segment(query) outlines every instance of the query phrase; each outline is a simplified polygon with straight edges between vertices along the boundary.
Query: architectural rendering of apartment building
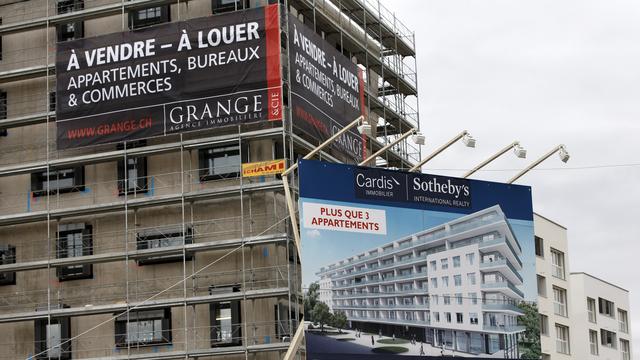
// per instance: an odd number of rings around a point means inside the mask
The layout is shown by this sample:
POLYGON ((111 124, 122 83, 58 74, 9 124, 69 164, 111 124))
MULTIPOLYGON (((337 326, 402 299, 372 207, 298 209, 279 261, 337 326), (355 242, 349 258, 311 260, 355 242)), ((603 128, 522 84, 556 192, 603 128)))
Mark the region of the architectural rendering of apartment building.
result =
POLYGON ((523 284, 521 246, 502 210, 498 205, 393 241, 321 268, 317 274, 324 285, 330 280, 331 298, 327 297, 335 311, 344 311, 352 327, 364 331, 408 338, 414 337, 435 346, 462 352, 478 354, 494 354, 500 351, 512 357, 518 357, 517 337, 524 329, 516 321, 523 313, 517 305, 525 298, 519 286, 523 284))
POLYGON ((571 292, 570 303, 571 321, 573 325, 573 330, 570 335, 572 344, 571 352, 574 359, 613 359, 630 360, 632 355, 631 340, 629 291, 588 274, 580 272, 576 273, 570 273, 571 292))
MULTIPOLYGON (((291 120, 287 20, 290 13, 364 70, 366 114, 376 133, 367 140, 367 152, 375 152, 394 137, 418 126, 414 35, 378 1, 346 0, 172 0, 15 0, 0 3, 0 335, 0 359, 159 359, 211 358, 238 359, 281 359, 302 316, 300 265, 287 212, 282 181, 277 175, 243 178, 240 164, 284 158, 289 165, 320 143, 293 128, 291 120), (145 139, 60 150, 57 146, 55 50, 61 42, 113 33, 128 32, 161 24, 252 9, 279 3, 282 43, 280 48, 284 120, 222 127, 145 139)), ((419 150, 404 141, 377 162, 404 169, 419 161, 419 150)), ((327 161, 343 161, 338 150, 321 154, 327 161)))

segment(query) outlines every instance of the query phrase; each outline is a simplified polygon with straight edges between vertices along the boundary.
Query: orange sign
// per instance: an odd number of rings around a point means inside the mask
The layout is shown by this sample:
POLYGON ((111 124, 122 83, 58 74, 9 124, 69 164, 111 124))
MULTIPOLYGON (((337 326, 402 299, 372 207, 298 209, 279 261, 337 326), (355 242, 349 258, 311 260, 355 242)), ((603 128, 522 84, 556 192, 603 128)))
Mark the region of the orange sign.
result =
POLYGON ((278 174, 282 173, 285 169, 285 159, 280 159, 278 160, 273 160, 267 161, 242 164, 242 177, 249 177, 278 174))

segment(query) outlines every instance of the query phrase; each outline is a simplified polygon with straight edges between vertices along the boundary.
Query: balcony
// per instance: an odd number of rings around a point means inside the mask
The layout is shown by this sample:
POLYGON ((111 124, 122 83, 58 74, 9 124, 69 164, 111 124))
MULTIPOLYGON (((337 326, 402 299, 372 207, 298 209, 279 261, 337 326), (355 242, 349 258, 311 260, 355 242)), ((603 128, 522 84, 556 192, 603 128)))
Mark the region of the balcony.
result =
POLYGON ((518 333, 523 332, 526 330, 526 326, 509 325, 497 325, 493 326, 484 324, 486 325, 483 325, 483 330, 487 332, 506 333, 518 333))
POLYGON ((517 269, 512 265, 510 261, 505 258, 489 262, 484 262, 480 263, 480 270, 498 270, 509 279, 509 281, 515 284, 519 285, 523 283, 523 279, 517 269))
POLYGON ((480 227, 486 225, 498 222, 505 219, 499 217, 496 213, 488 218, 484 219, 478 218, 470 220, 466 222, 462 222, 458 224, 451 225, 449 234, 454 235, 452 234, 457 234, 462 232, 480 227))
POLYGON ((494 283, 484 283, 480 286, 482 290, 492 290, 499 291, 510 297, 515 298, 524 298, 523 292, 513 285, 508 282, 498 282, 494 283))
POLYGON ((379 317, 378 318, 363 316, 351 316, 347 315, 348 320, 357 321, 361 321, 379 323, 383 323, 401 325, 415 325, 422 326, 429 325, 430 321, 426 320, 418 319, 407 320, 399 318, 391 319, 379 317))
POLYGON ((495 312, 505 312, 516 315, 524 315, 524 312, 517 305, 508 303, 482 303, 482 311, 495 312))
POLYGON ((516 262, 522 269, 522 263, 517 253, 511 244, 503 235, 492 240, 484 241, 479 243, 479 249, 487 251, 499 251, 506 257, 513 262, 516 262), (505 252, 500 248, 504 245, 508 246, 509 251, 505 252))

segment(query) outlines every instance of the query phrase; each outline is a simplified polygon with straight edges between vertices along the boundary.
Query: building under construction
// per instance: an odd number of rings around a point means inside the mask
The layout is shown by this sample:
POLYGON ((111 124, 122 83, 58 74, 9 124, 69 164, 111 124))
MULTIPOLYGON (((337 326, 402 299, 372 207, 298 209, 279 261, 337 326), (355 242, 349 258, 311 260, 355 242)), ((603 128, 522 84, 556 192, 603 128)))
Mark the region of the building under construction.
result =
MULTIPOLYGON (((139 140, 60 150, 56 143, 56 45, 62 42, 264 6, 278 1, 268 0, 200 0, 178 1, 154 0, 3 0, 0 5, 0 330, 0 359, 36 358, 51 359, 168 359, 177 358, 281 359, 303 314, 300 266, 279 175, 242 178, 241 163, 285 158, 289 164, 319 144, 293 128, 288 101, 289 58, 287 46, 281 46, 285 120, 264 125, 240 125, 139 140)), ((366 114, 376 134, 366 141, 367 152, 371 153, 418 125, 414 34, 380 3, 373 0, 280 0, 281 26, 287 27, 286 14, 292 14, 364 70, 366 114)), ((419 160, 419 149, 404 140, 375 161, 380 166, 407 168, 419 160)), ((321 153, 322 160, 339 161, 334 153, 321 153)), ((287 30, 281 29, 282 44, 286 44, 287 30)))

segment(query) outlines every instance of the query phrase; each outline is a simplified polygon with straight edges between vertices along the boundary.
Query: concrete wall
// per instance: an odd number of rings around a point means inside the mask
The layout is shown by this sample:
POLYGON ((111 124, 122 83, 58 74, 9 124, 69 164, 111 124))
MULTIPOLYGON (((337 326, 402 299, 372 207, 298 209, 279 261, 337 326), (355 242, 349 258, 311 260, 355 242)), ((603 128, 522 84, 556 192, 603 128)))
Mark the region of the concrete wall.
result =
MULTIPOLYGON (((541 345, 542 353, 549 356, 554 360, 572 359, 572 355, 561 354, 556 351, 556 340, 555 323, 569 327, 570 336, 575 329, 571 326, 570 318, 557 315, 554 314, 553 291, 554 286, 567 290, 567 296, 570 297, 569 281, 569 270, 567 232, 565 228, 537 214, 534 214, 534 231, 536 236, 542 238, 544 243, 544 257, 536 256, 536 270, 537 274, 544 277, 546 285, 544 291, 539 290, 539 293, 546 294, 538 296, 538 307, 539 313, 548 316, 548 334, 541 334, 541 345), (565 254, 565 273, 566 275, 564 280, 553 276, 551 258, 551 248, 561 251, 565 254)), ((571 310, 571 306, 569 303, 569 315, 571 310)), ((570 344, 571 351, 575 348, 570 344)), ((547 356, 542 359, 549 359, 547 356)))
MULTIPOLYGON (((614 285, 584 273, 572 273, 570 278, 571 284, 571 316, 575 329, 571 334, 575 359, 598 359, 615 360, 622 359, 620 340, 625 339, 631 343, 632 337, 631 333, 629 292, 614 285), (614 318, 598 312, 598 298, 603 298, 614 303, 614 318), (602 345, 601 334, 601 328, 616 334, 616 345, 610 348, 602 345), (598 332, 598 355, 591 354, 589 338, 589 329, 598 332), (596 313, 595 323, 589 320, 587 308, 587 298, 595 299, 596 313), (627 319, 628 331, 624 332, 619 329, 619 320, 618 313, 619 309, 627 312, 627 319)), ((634 353, 630 351, 629 356, 634 353)))

